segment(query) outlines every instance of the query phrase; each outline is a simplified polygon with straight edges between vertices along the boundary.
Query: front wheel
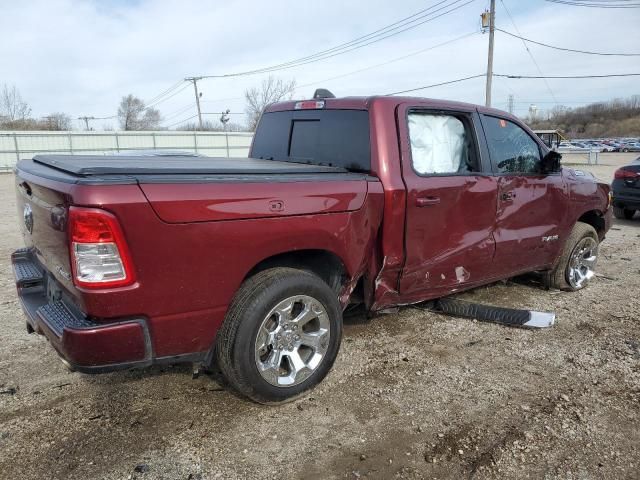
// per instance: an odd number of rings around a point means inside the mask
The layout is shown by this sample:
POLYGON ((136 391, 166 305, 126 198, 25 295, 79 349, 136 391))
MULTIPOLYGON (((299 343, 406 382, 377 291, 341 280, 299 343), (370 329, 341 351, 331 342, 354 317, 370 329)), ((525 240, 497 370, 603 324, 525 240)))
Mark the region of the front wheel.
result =
POLYGON ((596 230, 590 225, 581 222, 577 222, 565 244, 563 252, 557 265, 551 273, 551 286, 557 289, 575 291, 584 288, 595 275, 595 268, 597 261, 599 242, 596 230))
POLYGON ((321 279, 312 273, 290 268, 273 268, 258 273, 245 282, 236 295, 217 338, 216 349, 219 367, 230 385, 239 392, 260 403, 278 403, 291 400, 318 384, 330 371, 339 350, 342 330, 342 314, 335 292, 321 279))

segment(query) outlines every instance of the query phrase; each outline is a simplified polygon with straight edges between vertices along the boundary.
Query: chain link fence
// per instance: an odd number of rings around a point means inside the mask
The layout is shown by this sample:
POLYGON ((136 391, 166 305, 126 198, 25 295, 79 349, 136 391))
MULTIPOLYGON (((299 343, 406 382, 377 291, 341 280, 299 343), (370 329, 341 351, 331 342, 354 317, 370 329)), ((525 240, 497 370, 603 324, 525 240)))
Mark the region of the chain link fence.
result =
POLYGON ((31 158, 38 154, 100 155, 117 153, 123 151, 156 149, 161 150, 179 150, 193 152, 212 157, 247 157, 253 134, 241 132, 174 132, 160 131, 92 132, 8 131, 0 132, 0 170, 11 171, 18 160, 31 158))

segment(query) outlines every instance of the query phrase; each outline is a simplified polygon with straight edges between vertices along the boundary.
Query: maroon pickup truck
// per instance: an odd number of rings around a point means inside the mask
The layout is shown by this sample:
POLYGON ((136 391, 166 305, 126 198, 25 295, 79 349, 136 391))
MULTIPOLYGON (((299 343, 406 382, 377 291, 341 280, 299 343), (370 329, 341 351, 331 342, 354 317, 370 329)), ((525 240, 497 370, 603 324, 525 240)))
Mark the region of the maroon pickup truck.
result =
POLYGON ((595 181, 589 174, 559 167, 559 154, 550 151, 520 120, 504 112, 467 104, 417 98, 375 97, 367 98, 330 98, 272 104, 261 117, 248 159, 41 155, 19 162, 15 175, 20 222, 26 246, 12 255, 18 293, 27 318, 27 330, 44 334, 70 369, 90 373, 163 363, 190 362, 205 368, 216 362, 231 387, 260 403, 278 402, 297 396, 321 381, 333 364, 341 343, 342 313, 348 305, 362 304, 369 313, 433 299, 530 271, 540 271, 554 288, 578 290, 592 278, 599 245, 611 223, 609 186, 595 181))

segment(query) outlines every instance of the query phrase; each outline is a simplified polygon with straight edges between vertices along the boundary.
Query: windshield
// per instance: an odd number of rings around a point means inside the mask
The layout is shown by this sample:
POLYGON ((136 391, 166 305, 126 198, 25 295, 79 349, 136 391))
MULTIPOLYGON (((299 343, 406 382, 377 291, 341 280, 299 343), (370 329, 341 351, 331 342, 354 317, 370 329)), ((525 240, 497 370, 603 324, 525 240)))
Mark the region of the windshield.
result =
POLYGON ((338 166, 354 171, 370 171, 369 111, 359 110, 318 110, 304 110, 273 112, 263 114, 256 131, 250 156, 254 158, 320 165, 338 166))

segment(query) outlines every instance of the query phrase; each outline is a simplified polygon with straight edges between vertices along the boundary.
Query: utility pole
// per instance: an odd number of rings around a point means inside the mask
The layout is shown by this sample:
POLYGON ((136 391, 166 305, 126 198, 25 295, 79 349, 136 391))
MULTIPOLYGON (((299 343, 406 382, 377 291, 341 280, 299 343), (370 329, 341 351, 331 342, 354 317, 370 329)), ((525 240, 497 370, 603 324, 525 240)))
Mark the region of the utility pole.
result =
POLYGON ((204 77, 188 77, 184 80, 193 82, 196 101, 197 110, 199 125, 199 129, 202 130, 203 128, 202 117, 200 103, 200 99, 201 93, 198 92, 197 81, 202 79, 204 77))
MULTIPOLYGON (((488 15, 489 39, 488 60, 486 78, 486 85, 485 104, 487 107, 491 107, 491 94, 492 86, 493 66, 494 44, 495 20, 495 0, 491 0, 490 5, 490 11, 488 15)), ((485 25, 486 16, 483 15, 483 28, 485 25)))
POLYGON ((513 94, 509 94, 508 99, 508 112, 511 114, 513 114, 514 110, 514 96, 513 94))
POLYGON ((92 116, 82 116, 77 118, 79 119, 77 120, 81 120, 85 122, 85 128, 88 132, 90 130, 89 125, 89 120, 95 120, 96 118, 92 116))

